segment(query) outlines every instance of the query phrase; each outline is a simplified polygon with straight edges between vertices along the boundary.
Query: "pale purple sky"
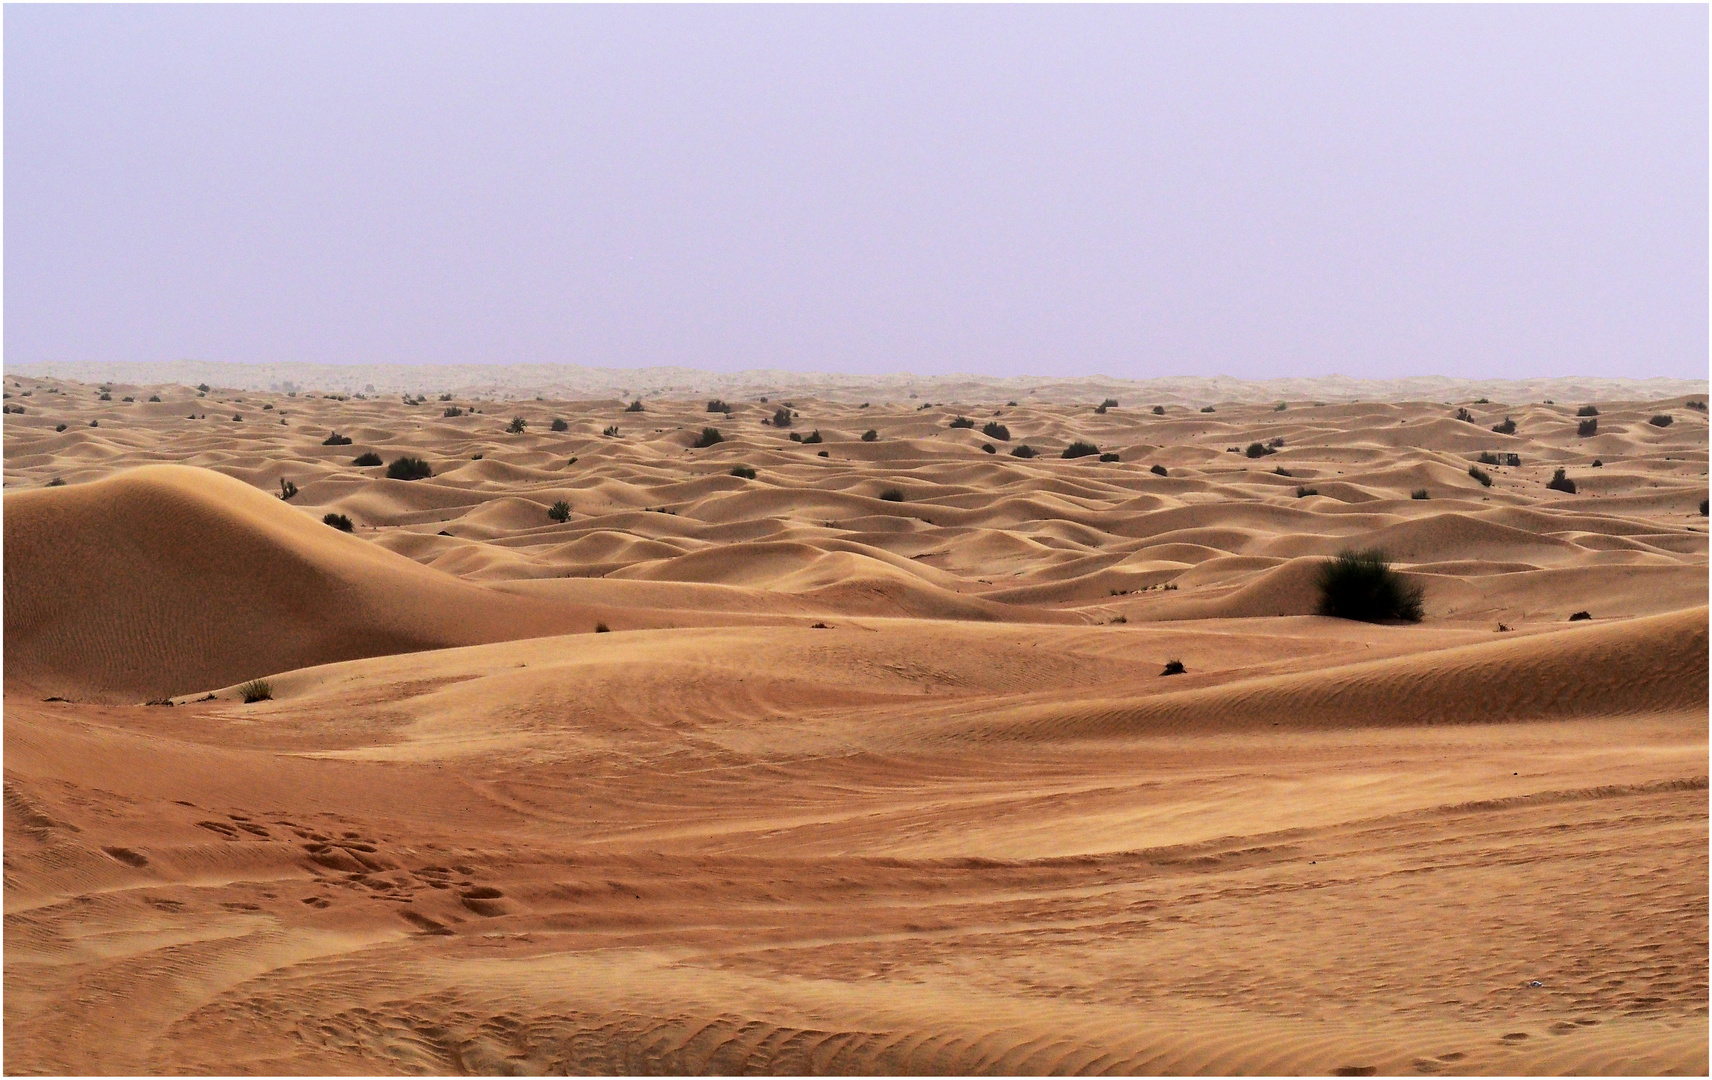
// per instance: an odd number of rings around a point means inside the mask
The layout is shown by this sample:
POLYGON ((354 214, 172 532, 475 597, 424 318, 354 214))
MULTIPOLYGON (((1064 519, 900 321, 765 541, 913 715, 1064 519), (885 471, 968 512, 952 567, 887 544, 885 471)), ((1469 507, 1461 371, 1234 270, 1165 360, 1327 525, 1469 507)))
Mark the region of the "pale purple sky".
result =
POLYGON ((181 359, 347 363, 539 362, 916 373, 1171 375, 1707 376, 1708 364, 1708 11, 1706 6, 690 7, 9 6, 4 9, 4 347, 7 361, 181 359))

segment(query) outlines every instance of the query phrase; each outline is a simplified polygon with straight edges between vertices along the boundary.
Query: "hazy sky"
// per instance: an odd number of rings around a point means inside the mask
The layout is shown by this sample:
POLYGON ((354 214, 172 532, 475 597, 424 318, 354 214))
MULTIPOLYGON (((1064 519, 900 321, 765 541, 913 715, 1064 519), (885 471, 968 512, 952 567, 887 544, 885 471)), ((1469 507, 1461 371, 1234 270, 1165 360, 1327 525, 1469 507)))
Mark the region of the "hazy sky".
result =
POLYGON ((8 5, 4 11, 4 342, 6 359, 372 362, 525 362, 939 373, 1165 375, 1708 375, 1708 7, 1234 7, 92 7, 8 5))

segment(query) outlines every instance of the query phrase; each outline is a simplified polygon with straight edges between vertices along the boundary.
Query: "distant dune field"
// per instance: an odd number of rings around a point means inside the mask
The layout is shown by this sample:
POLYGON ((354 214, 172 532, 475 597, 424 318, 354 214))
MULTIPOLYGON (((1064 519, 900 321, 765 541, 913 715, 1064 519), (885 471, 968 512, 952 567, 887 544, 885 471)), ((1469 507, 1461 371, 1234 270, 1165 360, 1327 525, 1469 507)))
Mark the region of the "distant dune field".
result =
POLYGON ((729 391, 715 412, 704 395, 590 400, 243 390, 8 375, 4 376, 5 1050, 8 1073, 1674 1073, 1705 1074, 1708 1060, 1708 431, 1705 392, 1546 400, 1341 400, 1342 383, 1281 400, 1196 399, 1190 382, 1157 399, 1004 395, 977 381, 912 400, 901 381, 729 391), (1341 549, 1379 547, 1425 598, 1421 623, 1369 624, 1316 615, 1320 566, 1341 549), (387 478, 403 456, 425 460, 430 478, 387 478), (271 696, 245 704, 241 686, 259 678, 271 696))

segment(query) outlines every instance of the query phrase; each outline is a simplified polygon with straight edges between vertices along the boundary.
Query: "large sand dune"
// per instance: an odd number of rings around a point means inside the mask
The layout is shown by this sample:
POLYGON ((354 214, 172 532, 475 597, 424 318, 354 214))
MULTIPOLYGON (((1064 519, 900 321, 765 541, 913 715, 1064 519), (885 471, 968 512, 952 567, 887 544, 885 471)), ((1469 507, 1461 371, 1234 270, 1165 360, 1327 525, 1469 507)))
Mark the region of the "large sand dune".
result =
POLYGON ((702 400, 424 401, 120 384, 103 387, 7 374, 5 443, 5 1059, 9 1072, 986 1072, 1705 1073, 1707 1069, 1707 424, 1703 398, 1239 404, 1221 399, 1007 405, 1007 397, 885 402, 886 386, 791 393, 792 427, 768 425, 781 401, 766 386, 712 414, 702 400), (1329 553, 1377 544, 1427 593, 1421 624, 1375 625, 1317 617, 1315 575, 1329 553), (435 476, 408 482, 351 461, 361 452, 426 458, 435 476), (1481 453, 1520 455, 1483 485, 1468 471, 1481 453), (235 684, 260 676, 274 697, 243 705, 235 684), (1058 456, 1080 438, 1119 460, 1058 456), (1582 403, 1598 405, 1597 432, 1576 434, 1582 403), (1575 493, 1544 486, 1563 467, 1575 493))

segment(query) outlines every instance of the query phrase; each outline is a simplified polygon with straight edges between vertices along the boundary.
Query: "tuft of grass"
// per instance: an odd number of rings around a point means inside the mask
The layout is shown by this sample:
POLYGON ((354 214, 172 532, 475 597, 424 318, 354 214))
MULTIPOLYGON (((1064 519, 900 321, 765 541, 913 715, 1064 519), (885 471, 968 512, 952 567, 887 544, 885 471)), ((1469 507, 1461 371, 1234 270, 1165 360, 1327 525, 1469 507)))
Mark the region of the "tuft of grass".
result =
POLYGON ((1095 456, 1099 454, 1097 445, 1078 439, 1065 448, 1061 454, 1062 459, 1072 459, 1089 456, 1095 456))
POLYGON ((739 464, 732 467, 730 471, 730 475, 741 478, 751 480, 755 479, 757 475, 756 470, 746 465, 739 464))
POLYGON ((298 489, 294 482, 281 477, 280 482, 280 493, 278 497, 283 501, 288 501, 298 494, 298 489))
POLYGON ((1589 404, 1579 407, 1576 413, 1576 417, 1595 417, 1599 415, 1599 410, 1593 405, 1589 404))
POLYGON ((878 440, 878 436, 877 431, 873 429, 869 429, 862 434, 861 441, 868 442, 873 442, 878 440))
POLYGON ((1168 476, 1168 471, 1166 467, 1160 464, 1155 464, 1150 467, 1150 473, 1163 477, 1168 476))
POLYGON ((904 494, 900 489, 894 488, 889 488, 882 492, 879 497, 881 501, 896 502, 901 502, 905 500, 904 494))
POLYGON ((1011 452, 1011 456, 1026 459, 1032 458, 1037 456, 1037 452, 1027 445, 1024 444, 1014 448, 1011 452))
POLYGON ((1166 662, 1164 668, 1159 675, 1162 677, 1167 676, 1178 675, 1186 673, 1186 668, 1180 660, 1173 659, 1166 662))
POLYGON ((990 421, 982 427, 982 432, 986 437, 1000 441, 1010 441, 1011 434, 1007 426, 995 421, 990 421))
POLYGON ((1317 610, 1320 615, 1367 622, 1419 622, 1423 615, 1423 587, 1409 583, 1392 568, 1382 549, 1361 551, 1344 550, 1323 565, 1316 583, 1320 594, 1317 610))
POLYGON ((1576 485, 1574 481, 1568 478, 1564 468, 1558 468, 1551 479, 1544 485, 1550 489, 1572 494, 1576 493, 1576 485))
POLYGON ((1650 418, 1647 423, 1653 426, 1662 428, 1670 426, 1673 422, 1673 416, 1666 414, 1657 414, 1650 418))
POLYGON ((1511 417, 1506 416, 1505 420, 1490 429, 1496 433, 1507 435, 1513 435, 1517 429, 1515 422, 1511 417))
POLYGON ((554 418, 550 424, 550 430, 554 432, 563 432, 568 431, 569 427, 568 423, 563 418, 554 418))
POLYGON ((248 704, 271 699, 273 693, 271 684, 265 680, 255 679, 241 685, 236 689, 244 703, 248 704))
POLYGON ((323 523, 336 529, 348 533, 354 531, 353 523, 348 516, 338 513, 329 513, 323 516, 323 523))
POLYGON ((387 470, 387 478, 409 481, 431 477, 433 473, 428 463, 421 459, 409 456, 403 456, 390 463, 387 470))
POLYGON ((1411 499, 1419 501, 1429 500, 1430 495, 1427 489, 1423 488, 1411 491, 1411 499))
POLYGON ((325 440, 324 438, 322 445, 327 446, 331 446, 350 445, 352 441, 350 437, 343 435, 334 430, 325 440))
POLYGON ((695 448, 707 448, 725 440, 717 428, 711 427, 705 427, 699 437, 691 444, 695 448))
POLYGON ((959 415, 949 423, 949 427, 953 429, 973 429, 975 426, 975 421, 965 416, 959 415))
POLYGON ((512 434, 520 434, 524 433, 527 427, 527 422, 522 416, 515 416, 507 426, 506 431, 512 434))
POLYGON ((353 465, 361 467, 371 467, 383 464, 383 459, 375 452, 369 451, 360 455, 352 461, 353 465))
POLYGON ((554 522, 564 523, 569 520, 571 513, 571 508, 567 501, 559 500, 554 503, 547 512, 547 516, 554 522))
POLYGON ((1598 426, 1598 421, 1595 417, 1578 421, 1577 430, 1578 437, 1590 437, 1597 434, 1598 426))
POLYGON ((1490 475, 1476 465, 1471 465, 1468 470, 1468 475, 1483 486, 1489 488, 1492 484, 1492 479, 1490 475))

